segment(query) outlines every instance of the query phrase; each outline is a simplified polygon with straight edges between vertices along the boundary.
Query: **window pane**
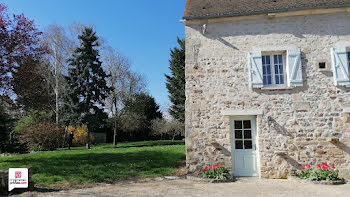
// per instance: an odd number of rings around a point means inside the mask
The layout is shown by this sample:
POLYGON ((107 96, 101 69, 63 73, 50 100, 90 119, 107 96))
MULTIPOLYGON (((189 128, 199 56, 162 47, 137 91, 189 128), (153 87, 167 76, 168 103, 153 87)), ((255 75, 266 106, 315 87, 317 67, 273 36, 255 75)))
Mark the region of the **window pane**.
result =
POLYGON ((242 134, 242 130, 235 130, 235 139, 242 139, 243 138, 242 134))
POLYGON ((280 84, 284 84, 284 75, 281 75, 280 78, 280 84))
POLYGON ((274 55, 274 63, 276 64, 277 63, 278 65, 278 55, 274 55))
POLYGON ((267 84, 272 84, 272 79, 271 75, 270 75, 267 80, 267 84))
POLYGON ((250 129, 251 127, 251 121, 249 120, 245 120, 244 122, 243 120, 244 128, 245 129, 250 129))
POLYGON ((349 71, 349 78, 350 76, 350 52, 346 53, 348 54, 348 60, 349 62, 348 61, 349 71))
POLYGON ((235 124, 235 129, 242 129, 242 121, 235 121, 234 126, 235 124))
POLYGON ((280 84, 280 79, 278 74, 277 76, 276 74, 275 79, 276 84, 280 84))
POLYGON ((276 84, 284 84, 284 73, 282 57, 284 56, 281 55, 274 55, 274 71, 275 77, 274 75, 275 83, 276 84))
POLYGON ((236 140, 235 143, 235 149, 243 149, 243 141, 241 140, 236 140))
POLYGON ((251 130, 245 130, 244 133, 244 139, 252 139, 251 130))
POLYGON ((271 73, 271 67, 269 63, 267 66, 267 74, 270 75, 271 73))
POLYGON ((262 56, 262 61, 263 65, 266 64, 266 56, 262 56))
POLYGON ((275 63, 275 68, 274 66, 275 70, 275 74, 279 74, 279 65, 275 63))
POLYGON ((263 70, 263 81, 264 85, 269 85, 271 80, 271 71, 270 56, 262 56, 263 70))
POLYGON ((282 62, 279 66, 280 75, 281 73, 282 75, 284 71, 283 70, 283 66, 282 62))
POLYGON ((252 149, 252 141, 250 140, 245 140, 244 143, 244 149, 252 149))

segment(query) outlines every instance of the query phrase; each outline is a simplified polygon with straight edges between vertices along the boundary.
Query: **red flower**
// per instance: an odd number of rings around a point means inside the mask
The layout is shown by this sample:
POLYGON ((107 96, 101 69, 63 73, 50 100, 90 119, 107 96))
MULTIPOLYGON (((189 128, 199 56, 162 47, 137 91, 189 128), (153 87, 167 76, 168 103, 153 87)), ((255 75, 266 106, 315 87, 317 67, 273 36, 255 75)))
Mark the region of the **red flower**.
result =
POLYGON ((220 167, 220 164, 215 164, 217 165, 213 165, 213 169, 220 167))
POLYGON ((335 165, 334 167, 333 165, 332 169, 336 169, 335 165))
POLYGON ((330 167, 327 163, 322 163, 323 166, 330 167))
POLYGON ((330 168, 330 166, 326 163, 322 163, 323 165, 323 169, 325 169, 325 170, 330 168))
POLYGON ((306 166, 309 170, 311 167, 310 165, 306 165, 306 166))
POLYGON ((204 171, 207 171, 211 168, 209 166, 205 166, 207 167, 203 168, 204 171))
POLYGON ((321 169, 322 169, 321 166, 321 164, 318 164, 318 168, 321 169))
POLYGON ((304 169, 305 167, 305 165, 300 166, 301 169, 304 169))

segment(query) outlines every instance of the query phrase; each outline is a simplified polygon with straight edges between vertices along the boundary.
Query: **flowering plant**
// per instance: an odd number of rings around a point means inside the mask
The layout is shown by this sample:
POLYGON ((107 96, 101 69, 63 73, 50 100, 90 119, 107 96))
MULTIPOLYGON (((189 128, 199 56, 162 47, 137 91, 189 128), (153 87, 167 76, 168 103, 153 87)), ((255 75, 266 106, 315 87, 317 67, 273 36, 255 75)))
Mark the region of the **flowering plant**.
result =
POLYGON ((211 166, 206 166, 202 169, 203 171, 203 177, 206 178, 221 180, 225 180, 230 178, 230 174, 228 169, 224 167, 221 167, 220 164, 216 164, 211 166))
POLYGON ((296 176, 302 179, 305 179, 313 181, 324 181, 322 180, 330 181, 334 181, 341 180, 338 175, 338 171, 335 166, 330 167, 327 163, 317 164, 317 170, 312 170, 310 165, 303 165, 299 168, 302 170, 298 172, 297 171, 296 176))

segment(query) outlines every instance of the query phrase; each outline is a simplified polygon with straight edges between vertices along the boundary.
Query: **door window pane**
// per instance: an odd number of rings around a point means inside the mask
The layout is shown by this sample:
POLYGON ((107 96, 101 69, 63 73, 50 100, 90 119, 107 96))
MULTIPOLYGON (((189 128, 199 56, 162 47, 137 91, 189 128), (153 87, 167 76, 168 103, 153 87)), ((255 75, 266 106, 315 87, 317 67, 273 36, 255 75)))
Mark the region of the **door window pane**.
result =
POLYGON ((234 122, 235 126, 234 124, 235 130, 234 128, 235 145, 235 149, 252 149, 253 144, 252 137, 252 124, 251 120, 235 120, 234 122))
POLYGON ((235 143, 235 148, 238 149, 243 149, 243 141, 241 140, 236 140, 235 143))
POLYGON ((242 130, 235 130, 235 139, 243 139, 242 130))
POLYGON ((235 121, 235 129, 242 129, 242 121, 235 121))
POLYGON ((252 140, 245 140, 244 143, 244 149, 252 149, 252 140))
POLYGON ((244 133, 244 139, 252 139, 251 130, 245 130, 244 133))
POLYGON ((246 120, 242 123, 244 124, 244 129, 250 129, 251 127, 251 121, 250 120, 246 120))

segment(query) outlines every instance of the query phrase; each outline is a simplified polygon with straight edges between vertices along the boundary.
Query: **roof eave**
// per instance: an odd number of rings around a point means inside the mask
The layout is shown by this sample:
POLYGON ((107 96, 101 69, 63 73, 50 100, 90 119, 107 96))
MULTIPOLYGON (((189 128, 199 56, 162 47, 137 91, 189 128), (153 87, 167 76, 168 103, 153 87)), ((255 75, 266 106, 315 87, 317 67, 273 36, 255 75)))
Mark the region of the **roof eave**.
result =
POLYGON ((311 6, 303 7, 295 7, 278 9, 262 10, 258 11, 242 12, 234 12, 230 13, 214 14, 207 15, 189 16, 184 16, 183 19, 186 20, 204 19, 217 18, 231 17, 249 15, 253 15, 262 14, 273 13, 282 12, 293 11, 311 9, 329 8, 333 8, 346 7, 350 6, 350 3, 346 3, 342 4, 329 4, 317 6, 309 7, 311 6))

